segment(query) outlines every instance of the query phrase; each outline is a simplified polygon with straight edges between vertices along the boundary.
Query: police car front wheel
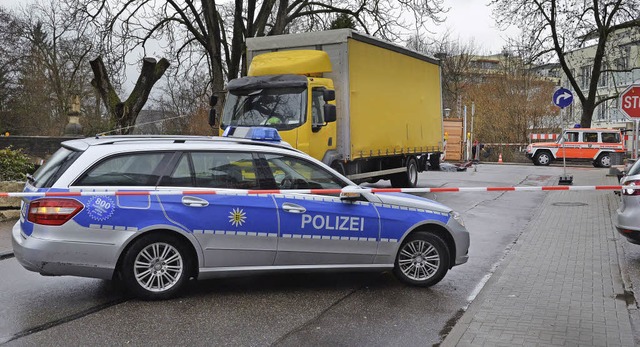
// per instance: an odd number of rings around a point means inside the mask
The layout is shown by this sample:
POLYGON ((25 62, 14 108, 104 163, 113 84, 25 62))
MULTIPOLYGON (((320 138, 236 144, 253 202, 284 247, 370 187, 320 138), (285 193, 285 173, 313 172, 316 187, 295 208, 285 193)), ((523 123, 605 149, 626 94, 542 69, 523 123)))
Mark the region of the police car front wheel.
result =
POLYGON ((166 299, 176 296, 185 284, 189 280, 192 264, 187 247, 177 238, 169 235, 159 234, 150 234, 135 241, 124 255, 121 272, 123 281, 127 288, 140 298, 148 300, 166 299))
POLYGON ((394 272, 397 277, 404 282, 412 285, 423 286, 431 286, 439 282, 446 274, 449 268, 450 260, 448 248, 443 240, 438 236, 432 233, 424 232, 416 232, 408 237, 401 246, 396 257, 394 272))

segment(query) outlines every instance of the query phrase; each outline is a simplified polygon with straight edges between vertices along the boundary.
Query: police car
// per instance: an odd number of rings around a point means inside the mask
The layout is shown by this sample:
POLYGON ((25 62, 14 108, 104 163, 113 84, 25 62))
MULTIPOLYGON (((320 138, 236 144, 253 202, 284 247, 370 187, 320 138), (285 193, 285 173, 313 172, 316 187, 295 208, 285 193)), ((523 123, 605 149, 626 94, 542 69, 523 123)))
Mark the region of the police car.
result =
POLYGON ((26 183, 25 192, 46 193, 39 196, 23 198, 22 213, 11 234, 15 256, 25 269, 48 275, 68 275, 121 280, 130 291, 142 299, 164 299, 176 296, 190 278, 204 279, 236 273, 321 269, 392 270, 399 279, 412 285, 430 286, 439 282, 451 267, 467 262, 469 235, 459 214, 444 205, 424 198, 398 193, 375 193, 360 187, 322 163, 280 141, 274 128, 235 129, 233 137, 157 136, 144 137, 108 136, 64 141, 62 147, 26 183))

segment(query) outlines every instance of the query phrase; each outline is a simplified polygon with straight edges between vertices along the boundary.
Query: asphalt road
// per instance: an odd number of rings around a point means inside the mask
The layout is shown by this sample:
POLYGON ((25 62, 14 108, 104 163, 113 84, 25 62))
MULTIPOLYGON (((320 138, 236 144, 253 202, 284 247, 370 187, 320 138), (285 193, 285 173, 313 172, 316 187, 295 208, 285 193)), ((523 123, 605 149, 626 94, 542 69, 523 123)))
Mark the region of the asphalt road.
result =
MULTIPOLYGON (((474 193, 446 193, 425 195, 461 211, 471 235, 470 259, 468 263, 452 269, 438 285, 427 289, 410 287, 401 284, 389 273, 329 273, 268 275, 193 282, 181 298, 160 302, 146 302, 128 298, 119 288, 109 281, 67 277, 43 277, 22 269, 13 258, 0 260, 0 343, 6 342, 8 346, 39 345, 142 345, 277 345, 281 346, 322 345, 431 345, 439 343, 475 296, 527 224, 544 198, 544 192, 478 192, 474 193)), ((481 165, 463 172, 426 172, 421 174, 418 186, 431 187, 531 185, 535 186, 556 184, 563 168, 508 165, 481 165)), ((590 167, 578 170, 598 170, 590 167)), ((379 186, 389 186, 384 180, 379 186)))

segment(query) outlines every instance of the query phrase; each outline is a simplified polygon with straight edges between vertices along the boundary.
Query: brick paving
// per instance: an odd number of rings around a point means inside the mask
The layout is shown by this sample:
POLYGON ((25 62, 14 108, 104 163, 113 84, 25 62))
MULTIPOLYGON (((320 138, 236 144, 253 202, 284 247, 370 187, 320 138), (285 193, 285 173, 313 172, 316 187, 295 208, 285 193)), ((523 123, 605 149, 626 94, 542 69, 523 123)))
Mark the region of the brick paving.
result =
MULTIPOLYGON (((613 226, 612 217, 618 205, 618 197, 610 191, 556 191, 548 193, 544 203, 496 272, 446 338, 441 346, 634 346, 634 339, 619 262, 620 247, 615 242, 627 242, 618 235, 613 226)), ((603 170, 577 170, 569 173, 574 174, 574 185, 618 184, 615 177, 606 177, 603 170)))

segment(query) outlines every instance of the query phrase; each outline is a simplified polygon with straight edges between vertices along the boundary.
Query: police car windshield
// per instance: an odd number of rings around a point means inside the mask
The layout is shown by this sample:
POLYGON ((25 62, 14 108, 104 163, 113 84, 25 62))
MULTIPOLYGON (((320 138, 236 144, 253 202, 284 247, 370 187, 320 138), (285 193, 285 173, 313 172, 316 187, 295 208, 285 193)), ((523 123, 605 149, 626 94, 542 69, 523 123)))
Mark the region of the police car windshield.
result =
POLYGON ((270 126, 280 130, 286 130, 295 128, 303 124, 305 120, 307 97, 306 87, 289 87, 287 88, 270 88, 251 90, 231 90, 228 95, 225 105, 222 118, 222 127, 233 126, 270 126))

